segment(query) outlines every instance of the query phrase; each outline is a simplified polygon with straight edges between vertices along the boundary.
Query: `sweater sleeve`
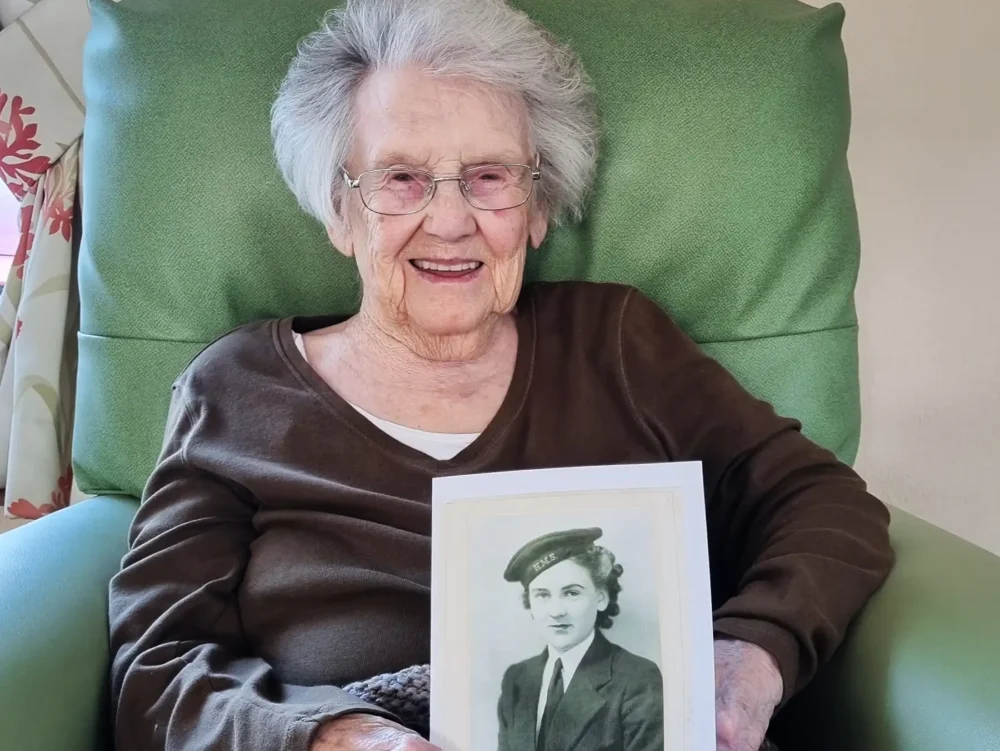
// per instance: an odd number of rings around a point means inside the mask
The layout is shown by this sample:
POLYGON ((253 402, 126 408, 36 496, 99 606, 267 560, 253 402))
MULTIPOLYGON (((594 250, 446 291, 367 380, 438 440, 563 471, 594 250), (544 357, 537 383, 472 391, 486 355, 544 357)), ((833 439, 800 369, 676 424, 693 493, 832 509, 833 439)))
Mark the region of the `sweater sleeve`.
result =
POLYGON ((266 661, 253 654, 242 632, 237 594, 254 538, 252 500, 244 489, 190 463, 187 445, 197 437, 200 412, 185 395, 184 386, 175 384, 162 453, 144 491, 143 500, 130 531, 129 550, 110 586, 111 674, 116 747, 124 749, 211 749, 236 751, 252 747, 307 751, 317 726, 347 712, 386 713, 332 686, 302 686, 283 683, 266 661))
POLYGON ((866 491, 866 485, 852 469, 802 435, 799 422, 778 416, 771 405, 752 397, 721 365, 703 353, 656 304, 633 290, 623 305, 621 320, 622 372, 634 410, 651 440, 658 441, 673 460, 703 462, 715 633, 757 644, 775 656, 784 680, 783 704, 815 675, 841 642, 849 624, 888 575, 893 562, 886 506, 866 491))

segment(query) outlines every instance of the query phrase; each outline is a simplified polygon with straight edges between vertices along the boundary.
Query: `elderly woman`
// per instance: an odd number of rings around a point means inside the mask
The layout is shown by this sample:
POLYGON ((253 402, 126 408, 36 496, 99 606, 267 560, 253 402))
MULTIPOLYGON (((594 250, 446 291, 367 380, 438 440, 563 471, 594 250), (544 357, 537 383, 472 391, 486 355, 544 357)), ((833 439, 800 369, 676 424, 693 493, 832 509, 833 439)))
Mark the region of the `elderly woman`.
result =
POLYGON ((597 134, 594 99, 578 59, 524 16, 497 0, 351 0, 302 44, 273 107, 272 122, 278 164, 303 208, 323 223, 336 250, 355 259, 364 290, 358 313, 350 318, 297 317, 257 322, 228 333, 206 348, 175 382, 164 444, 130 535, 130 549, 110 589, 116 739, 119 749, 270 749, 309 751, 433 749, 429 743, 339 686, 427 661, 429 656, 430 496, 434 476, 543 467, 688 460, 703 462, 713 583, 719 749, 751 751, 761 744, 773 711, 807 683, 838 645, 848 624, 885 577, 891 564, 886 511, 852 470, 802 436, 798 424, 748 395, 724 369, 704 355, 652 301, 624 286, 572 283, 521 286, 526 254, 540 247, 550 224, 579 216, 595 171, 597 134))

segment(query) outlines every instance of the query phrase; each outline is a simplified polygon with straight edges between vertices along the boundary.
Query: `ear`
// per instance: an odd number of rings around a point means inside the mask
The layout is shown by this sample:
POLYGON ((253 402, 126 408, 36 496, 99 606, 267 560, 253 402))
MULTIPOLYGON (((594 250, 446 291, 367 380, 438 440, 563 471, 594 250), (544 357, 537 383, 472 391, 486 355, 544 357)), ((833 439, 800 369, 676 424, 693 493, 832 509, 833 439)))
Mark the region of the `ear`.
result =
POLYGON ((532 248, 537 249, 539 248, 547 233, 548 227, 548 210, 542 206, 535 206, 532 210, 529 219, 529 237, 532 248))
POLYGON ((598 612, 602 612, 607 609, 609 602, 609 597, 607 592, 600 588, 597 592, 597 608, 598 612))
POLYGON ((334 202, 334 218, 331 224, 326 227, 327 235, 335 249, 348 258, 353 257, 355 253, 348 218, 346 200, 342 197, 337 197, 334 202))

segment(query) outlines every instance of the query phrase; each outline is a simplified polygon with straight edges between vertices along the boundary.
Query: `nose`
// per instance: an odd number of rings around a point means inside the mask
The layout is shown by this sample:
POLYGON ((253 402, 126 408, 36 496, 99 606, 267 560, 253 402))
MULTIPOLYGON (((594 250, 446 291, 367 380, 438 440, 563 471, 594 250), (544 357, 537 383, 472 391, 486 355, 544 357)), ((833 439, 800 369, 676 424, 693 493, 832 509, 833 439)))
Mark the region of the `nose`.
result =
POLYGON ((549 618, 557 619, 566 615, 567 610, 563 601, 559 598, 554 598, 549 602, 548 612, 549 618))
POLYGON ((443 180, 438 182, 435 194, 426 211, 423 227, 426 232, 446 242, 455 242, 475 233, 477 225, 473 214, 474 210, 461 193, 461 189, 458 180, 443 180))

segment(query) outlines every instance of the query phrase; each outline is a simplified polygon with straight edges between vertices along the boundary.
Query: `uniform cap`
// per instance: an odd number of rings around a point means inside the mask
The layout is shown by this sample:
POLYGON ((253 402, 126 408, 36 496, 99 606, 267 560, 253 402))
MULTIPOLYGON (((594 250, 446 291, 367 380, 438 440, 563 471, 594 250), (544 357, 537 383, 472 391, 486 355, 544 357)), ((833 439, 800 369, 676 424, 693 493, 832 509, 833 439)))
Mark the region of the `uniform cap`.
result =
POLYGON ((525 587, 541 573, 562 561, 584 552, 604 533, 599 527, 552 532, 534 539, 522 546, 512 557, 504 573, 504 580, 511 582, 521 582, 525 587))

